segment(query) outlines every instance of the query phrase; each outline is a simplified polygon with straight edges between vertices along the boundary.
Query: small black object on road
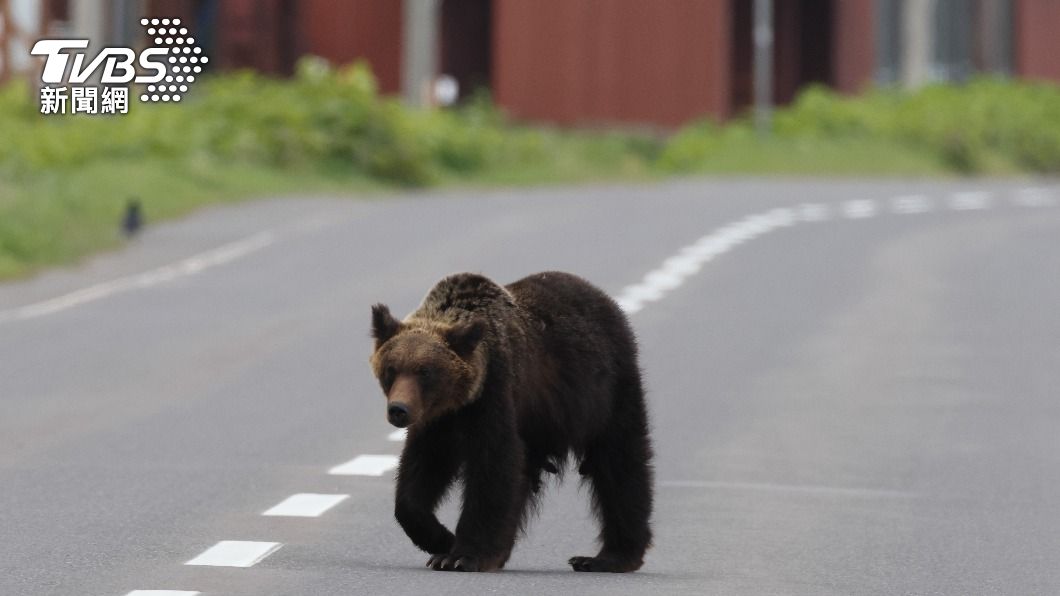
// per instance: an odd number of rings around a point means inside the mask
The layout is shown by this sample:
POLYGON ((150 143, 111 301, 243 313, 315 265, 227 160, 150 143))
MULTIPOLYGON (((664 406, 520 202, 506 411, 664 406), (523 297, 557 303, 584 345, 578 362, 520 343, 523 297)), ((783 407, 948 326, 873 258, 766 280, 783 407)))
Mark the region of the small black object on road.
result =
POLYGON ((144 220, 141 203, 139 199, 134 197, 129 199, 125 208, 121 224, 122 231, 128 237, 134 236, 140 231, 144 224, 144 220))

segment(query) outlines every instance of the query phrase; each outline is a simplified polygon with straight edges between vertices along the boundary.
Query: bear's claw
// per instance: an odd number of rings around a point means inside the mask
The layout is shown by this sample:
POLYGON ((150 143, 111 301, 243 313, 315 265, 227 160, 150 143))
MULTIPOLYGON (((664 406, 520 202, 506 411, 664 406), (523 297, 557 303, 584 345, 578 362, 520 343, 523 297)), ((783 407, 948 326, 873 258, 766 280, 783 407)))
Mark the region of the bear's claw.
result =
POLYGON ((425 565, 433 570, 450 571, 459 571, 474 572, 480 570, 480 566, 476 557, 445 554, 437 554, 431 556, 425 565))
POLYGON ((568 562, 576 572, 609 572, 618 573, 634 571, 641 567, 642 561, 636 561, 618 557, 598 555, 597 557, 579 556, 571 557, 568 562))

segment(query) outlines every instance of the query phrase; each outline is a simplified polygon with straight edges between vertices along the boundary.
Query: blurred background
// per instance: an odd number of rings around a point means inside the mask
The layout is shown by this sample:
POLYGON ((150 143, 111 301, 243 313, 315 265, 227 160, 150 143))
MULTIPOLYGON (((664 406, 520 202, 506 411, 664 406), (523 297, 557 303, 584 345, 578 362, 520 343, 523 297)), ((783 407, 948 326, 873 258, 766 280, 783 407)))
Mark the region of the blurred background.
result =
POLYGON ((516 0, 355 0, 348 2, 269 0, 48 0, 2 0, 0 9, 0 181, 0 278, 18 276, 121 241, 113 232, 113 215, 136 196, 149 220, 179 215, 198 205, 274 191, 352 191, 409 186, 551 183, 565 181, 654 179, 675 174, 940 175, 1053 173, 1060 169, 1060 63, 1056 59, 1060 4, 1051 0, 796 0, 781 2, 722 0, 520 2, 516 0), (109 45, 143 48, 147 43, 141 17, 180 17, 210 59, 204 77, 178 106, 134 103, 129 114, 112 118, 42 118, 39 112, 40 60, 28 54, 34 40, 49 36, 89 38, 93 49, 109 45), (45 241, 44 230, 63 230, 45 241))
MULTIPOLYGON (((1060 34, 1060 0, 0 0, 0 595, 473 594, 1060 594, 1060 316, 1060 34), (387 425, 379 389, 369 370, 369 305, 384 301, 401 317, 445 274, 474 270, 504 283, 547 269, 574 271, 619 300, 638 335, 656 449, 655 545, 641 572, 621 578, 571 572, 567 557, 595 553, 596 525, 572 468, 563 487, 552 487, 505 571, 481 577, 433 573, 393 520, 393 471, 406 436, 387 425), (142 19, 180 19, 210 62, 178 102, 141 102, 134 83, 127 115, 42 114, 41 60, 29 51, 39 38, 88 38, 90 56, 105 46, 149 47, 142 19)), ((441 515, 452 528, 458 498, 441 515)))
MULTIPOLYGON (((483 89, 491 92, 497 104, 516 117, 569 124, 630 123, 673 127, 708 114, 722 120, 743 111, 752 102, 753 0, 676 0, 654 4, 629 0, 528 3, 515 0, 355 0, 348 2, 273 0, 47 0, 4 0, 0 80, 35 71, 28 50, 31 41, 44 36, 81 36, 100 44, 136 47, 144 42, 138 22, 142 16, 178 16, 198 34, 199 41, 221 71, 248 68, 263 73, 290 77, 300 56, 317 55, 336 65, 364 59, 372 68, 382 92, 420 101, 428 81, 445 74, 456 80, 462 100, 483 89)), ((848 94, 863 91, 873 84, 915 88, 931 82, 963 82, 978 74, 1060 81, 1060 66, 1054 57, 1060 46, 1054 27, 1060 20, 1060 5, 1048 0, 794 0, 776 3, 773 13, 772 101, 788 105, 806 85, 819 84, 848 94)))

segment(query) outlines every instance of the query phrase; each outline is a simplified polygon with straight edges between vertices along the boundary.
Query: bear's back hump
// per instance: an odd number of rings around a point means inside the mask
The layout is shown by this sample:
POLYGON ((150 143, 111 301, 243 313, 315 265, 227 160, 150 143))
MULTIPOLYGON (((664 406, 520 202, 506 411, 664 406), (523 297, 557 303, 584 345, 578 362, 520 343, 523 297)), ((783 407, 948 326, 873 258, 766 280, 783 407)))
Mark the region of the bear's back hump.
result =
POLYGON ((479 315, 487 315, 498 307, 514 306, 512 297, 506 289, 484 276, 472 273, 459 273, 442 278, 428 293, 417 311, 418 316, 443 321, 460 321, 479 315))
POLYGON ((529 276, 506 286, 520 308, 539 323, 551 340, 574 345, 581 349, 601 349, 607 353, 617 344, 625 344, 631 342, 631 333, 624 315, 616 303, 606 293, 580 277, 564 272, 544 272, 529 276))

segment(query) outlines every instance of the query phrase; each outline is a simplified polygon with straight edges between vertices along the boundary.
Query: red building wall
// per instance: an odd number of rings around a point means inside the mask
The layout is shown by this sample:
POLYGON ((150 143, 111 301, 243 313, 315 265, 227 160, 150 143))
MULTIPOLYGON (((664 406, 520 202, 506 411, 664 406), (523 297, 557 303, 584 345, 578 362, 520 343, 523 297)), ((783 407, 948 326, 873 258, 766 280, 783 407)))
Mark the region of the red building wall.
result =
POLYGON ((218 21, 223 29, 216 39, 218 63, 222 69, 251 68, 262 72, 288 75, 292 72, 297 52, 294 36, 295 32, 290 25, 293 18, 293 7, 291 3, 280 0, 230 0, 219 3, 218 21))
POLYGON ((1060 81, 1060 31, 1060 0, 1017 0, 1014 15, 1015 61, 1016 75, 1027 78, 1060 81))
POLYGON ((873 80, 876 64, 875 9, 874 0, 836 0, 833 5, 835 10, 833 82, 836 89, 844 93, 859 93, 873 80))
POLYGON ((302 48, 304 52, 325 57, 336 64, 344 64, 359 58, 370 62, 382 92, 395 94, 401 91, 401 71, 403 27, 403 8, 401 0, 345 0, 341 2, 326 0, 305 0, 298 3, 299 17, 301 21, 302 48))
POLYGON ((730 113, 730 39, 731 19, 729 2, 693 0, 615 2, 608 0, 495 0, 493 28, 493 89, 497 101, 516 117, 566 123, 645 123, 674 126, 708 113, 722 119, 730 113))

